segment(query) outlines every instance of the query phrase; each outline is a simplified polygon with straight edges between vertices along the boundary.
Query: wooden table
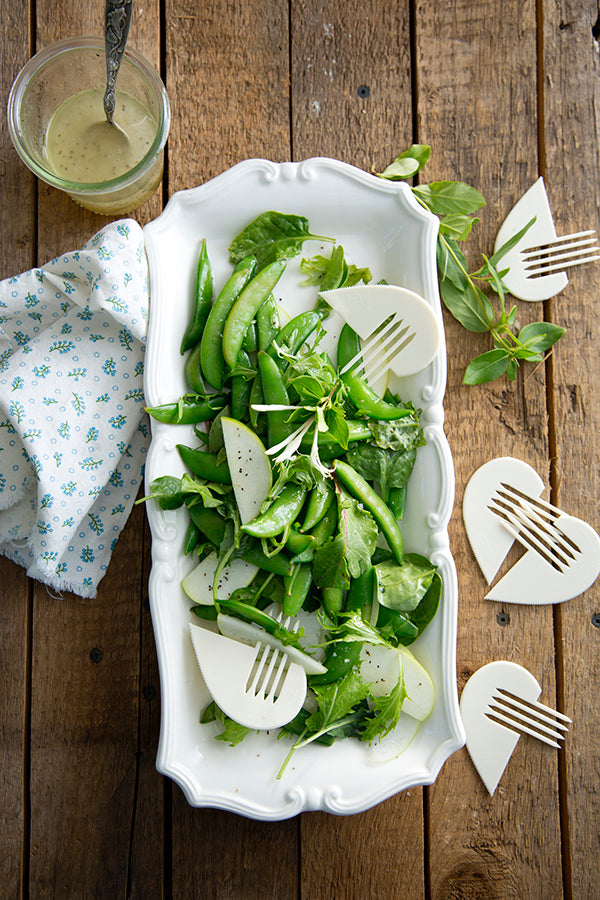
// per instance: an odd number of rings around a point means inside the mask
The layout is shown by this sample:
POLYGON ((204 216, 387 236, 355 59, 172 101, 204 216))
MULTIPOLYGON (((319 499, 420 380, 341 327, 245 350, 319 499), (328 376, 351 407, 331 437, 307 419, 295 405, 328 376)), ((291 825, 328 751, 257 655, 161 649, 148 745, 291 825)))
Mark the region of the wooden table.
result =
MULTIPOLYGON (((598 528, 600 491, 599 314, 600 267, 574 269, 567 290, 544 306, 544 316, 568 329, 546 364, 522 366, 515 381, 468 388, 461 383, 468 359, 489 348, 486 338, 468 333, 445 313, 449 363, 445 423, 456 467, 456 498, 450 536, 459 576, 458 690, 478 667, 495 659, 511 659, 531 669, 542 686, 544 700, 571 715, 574 724, 560 753, 532 739, 520 740, 495 796, 490 798, 463 748, 446 763, 432 788, 407 790, 367 812, 346 818, 311 812, 282 823, 260 824, 225 812, 191 809, 176 786, 156 773, 160 691, 147 595, 150 544, 143 508, 136 508, 119 541, 96 601, 55 595, 5 559, 1 564, 0 682, 2 686, 0 753, 0 895, 4 898, 293 898, 577 898, 600 897, 598 866, 600 819, 598 708, 600 642, 598 586, 560 607, 502 605, 484 600, 485 584, 467 542, 461 516, 462 491, 474 469, 497 455, 524 458, 551 486, 553 502, 598 528)), ((474 266, 491 250, 497 229, 512 204, 543 173, 559 234, 597 226, 600 183, 598 140, 600 55, 593 27, 599 12, 595 2, 457 0, 433 4, 422 0, 268 0, 142 1, 135 3, 130 43, 159 66, 171 98, 173 117, 163 189, 135 215, 142 224, 155 217, 173 192, 198 185, 248 156, 282 161, 329 155, 364 168, 381 168, 413 141, 430 144, 434 150, 423 180, 461 179, 480 189, 488 201, 467 251, 474 266)), ((35 181, 12 151, 3 114, 1 126, 1 278, 81 246, 105 221, 75 206, 67 197, 35 181)), ((70 34, 101 33, 103 4, 71 0, 5 3, 0 18, 2 106, 16 73, 34 51, 70 34)), ((541 307, 518 303, 521 322, 541 318, 541 307)))

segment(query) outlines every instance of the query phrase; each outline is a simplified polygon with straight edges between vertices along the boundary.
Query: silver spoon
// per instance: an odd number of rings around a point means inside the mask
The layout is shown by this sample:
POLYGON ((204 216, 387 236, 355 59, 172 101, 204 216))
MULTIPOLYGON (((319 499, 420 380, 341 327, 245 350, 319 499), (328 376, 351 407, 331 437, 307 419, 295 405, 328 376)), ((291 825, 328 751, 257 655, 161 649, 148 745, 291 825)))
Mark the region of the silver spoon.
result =
POLYGON ((107 81, 106 89, 104 97, 104 110, 108 124, 112 125, 115 106, 115 90, 116 80, 129 33, 132 11, 132 0, 106 0, 105 11, 105 25, 104 29, 107 81))
POLYGON ((86 138, 89 143, 102 146, 105 153, 109 153, 126 160, 130 150, 130 142, 127 134, 113 118, 116 103, 115 88, 118 73, 127 40, 131 18, 132 0, 106 0, 104 29, 107 82, 103 101, 105 118, 89 126, 86 132, 86 138))

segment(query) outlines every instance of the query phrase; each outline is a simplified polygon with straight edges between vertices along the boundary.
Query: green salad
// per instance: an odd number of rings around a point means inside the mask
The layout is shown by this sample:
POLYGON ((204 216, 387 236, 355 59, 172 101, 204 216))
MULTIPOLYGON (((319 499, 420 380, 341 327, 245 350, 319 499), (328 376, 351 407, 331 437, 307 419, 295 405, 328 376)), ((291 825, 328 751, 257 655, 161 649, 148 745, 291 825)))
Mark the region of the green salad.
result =
MULTIPOLYGON (((328 744, 345 737, 376 745, 400 727, 411 737, 434 705, 432 680, 409 648, 436 615, 443 585, 437 569, 426 557, 404 551, 402 520, 408 482, 424 437, 418 410, 383 383, 372 387, 360 372, 361 340, 347 324, 342 327, 334 354, 325 350, 329 310, 321 291, 370 283, 371 272, 348 262, 333 238, 312 235, 306 218, 269 211, 248 224, 229 246, 231 276, 216 291, 205 240, 199 256, 192 316, 180 343, 189 393, 148 411, 155 420, 173 425, 194 425, 195 440, 176 444, 187 473, 180 477, 166 474, 152 481, 147 498, 165 510, 186 508, 189 520, 184 551, 195 561, 182 586, 196 623, 211 622, 229 636, 232 621, 252 626, 248 635, 267 634, 277 647, 294 649, 307 661, 307 696, 301 711, 277 733, 291 742, 280 776, 294 751, 313 741, 328 744), (290 259, 299 256, 307 240, 318 240, 332 251, 300 261, 301 283, 314 289, 314 307, 289 318, 276 297, 276 287, 290 259)), ((219 722, 217 739, 236 745, 251 731, 229 717, 213 702, 202 712, 202 723, 219 722)))

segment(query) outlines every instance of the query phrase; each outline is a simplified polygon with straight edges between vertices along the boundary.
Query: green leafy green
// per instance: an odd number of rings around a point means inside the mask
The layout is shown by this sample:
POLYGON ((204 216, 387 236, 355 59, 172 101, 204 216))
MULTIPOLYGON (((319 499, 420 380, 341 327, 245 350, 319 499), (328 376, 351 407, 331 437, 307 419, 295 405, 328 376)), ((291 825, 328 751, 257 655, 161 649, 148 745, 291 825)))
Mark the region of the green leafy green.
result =
POLYGON ((383 737, 391 732, 397 725, 404 701, 408 696, 405 686, 402 658, 400 656, 400 672, 398 682, 389 694, 374 698, 373 702, 376 715, 367 721, 364 729, 361 734, 361 740, 371 743, 376 739, 383 737))
POLYGON ((241 725, 227 716, 218 706, 214 701, 211 701, 204 711, 200 720, 202 724, 207 724, 213 722, 218 722, 223 726, 223 730, 217 735, 215 739, 229 743, 232 747, 238 745, 247 735, 251 733, 251 729, 241 725))
POLYGON ((333 249, 330 258, 322 255, 317 255, 309 259, 303 259, 301 263, 301 269, 307 276, 301 285, 317 285, 320 291, 355 285, 361 281, 367 284, 371 279, 371 271, 365 267, 360 268, 347 262, 344 255, 343 247, 339 245, 333 249))
POLYGON ((278 259, 292 258, 301 252, 303 243, 308 240, 332 241, 332 238, 310 234, 308 220, 302 216, 285 214, 274 211, 268 211, 263 213, 246 226, 232 242, 229 248, 230 262, 235 265, 246 257, 252 256, 256 259, 259 270, 278 259))
POLYGON ((436 568, 429 560, 417 554, 406 554, 401 565, 394 560, 384 561, 375 565, 376 588, 378 602, 386 608, 408 612, 415 610, 431 586, 436 568))
POLYGON ((390 180, 402 180, 411 177, 421 170, 428 160, 431 154, 431 148, 427 145, 416 144, 410 147, 399 155, 383 172, 378 174, 390 180))

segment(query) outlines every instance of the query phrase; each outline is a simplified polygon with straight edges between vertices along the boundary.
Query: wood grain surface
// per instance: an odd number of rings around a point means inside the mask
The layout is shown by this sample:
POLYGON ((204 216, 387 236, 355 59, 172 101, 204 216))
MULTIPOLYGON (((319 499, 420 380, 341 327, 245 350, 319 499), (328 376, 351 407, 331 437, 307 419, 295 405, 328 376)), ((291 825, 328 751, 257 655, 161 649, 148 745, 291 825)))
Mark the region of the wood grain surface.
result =
MULTIPOLYGON (((227 812, 190 808, 179 787, 155 772, 160 723, 160 688, 148 598, 150 536, 142 506, 129 519, 95 601, 49 591, 7 560, 1 560, 0 682, 3 687, 0 741, 0 898, 122 898, 362 900, 496 900, 595 900, 600 894, 597 860, 600 830, 599 750, 600 606, 597 585, 560 607, 505 605, 485 600, 486 585, 466 539, 460 510, 465 486, 477 467, 500 454, 524 459, 540 472, 553 502, 600 530, 600 406, 595 391, 600 375, 600 266, 574 268, 563 294, 542 305, 517 303, 520 324, 546 317, 568 330, 544 364, 522 366, 515 380, 468 388, 462 382, 468 360, 490 347, 485 337, 469 333, 444 312, 448 358, 445 426, 456 468, 456 495, 449 535, 459 577, 457 691, 478 667, 497 658, 526 665, 542 685, 542 700, 572 716, 573 726, 560 753, 526 737, 520 740, 493 799, 488 794, 464 748, 447 761, 433 787, 408 790, 363 813, 343 818, 314 811, 280 823, 259 823, 227 812)), ((593 32, 599 9, 592 0, 463 0, 434 4, 418 0, 263 0, 171 0, 135 2, 129 43, 159 67, 169 94, 173 113, 164 181, 156 195, 133 216, 143 225, 157 216, 173 192, 201 184, 244 158, 259 157, 280 161, 326 155, 378 172, 411 142, 430 143, 434 152, 421 180, 458 179, 477 187, 488 201, 465 251, 473 268, 492 251, 496 232, 513 204, 540 174, 544 175, 558 233, 598 227, 600 192, 600 46, 593 32)), ((81 246, 106 222, 30 176, 11 146, 4 113, 0 119, 0 277, 7 277, 81 246)), ((73 0, 1 1, 0 72, 3 110, 15 75, 32 53, 67 35, 101 34, 104 4, 73 0)))

